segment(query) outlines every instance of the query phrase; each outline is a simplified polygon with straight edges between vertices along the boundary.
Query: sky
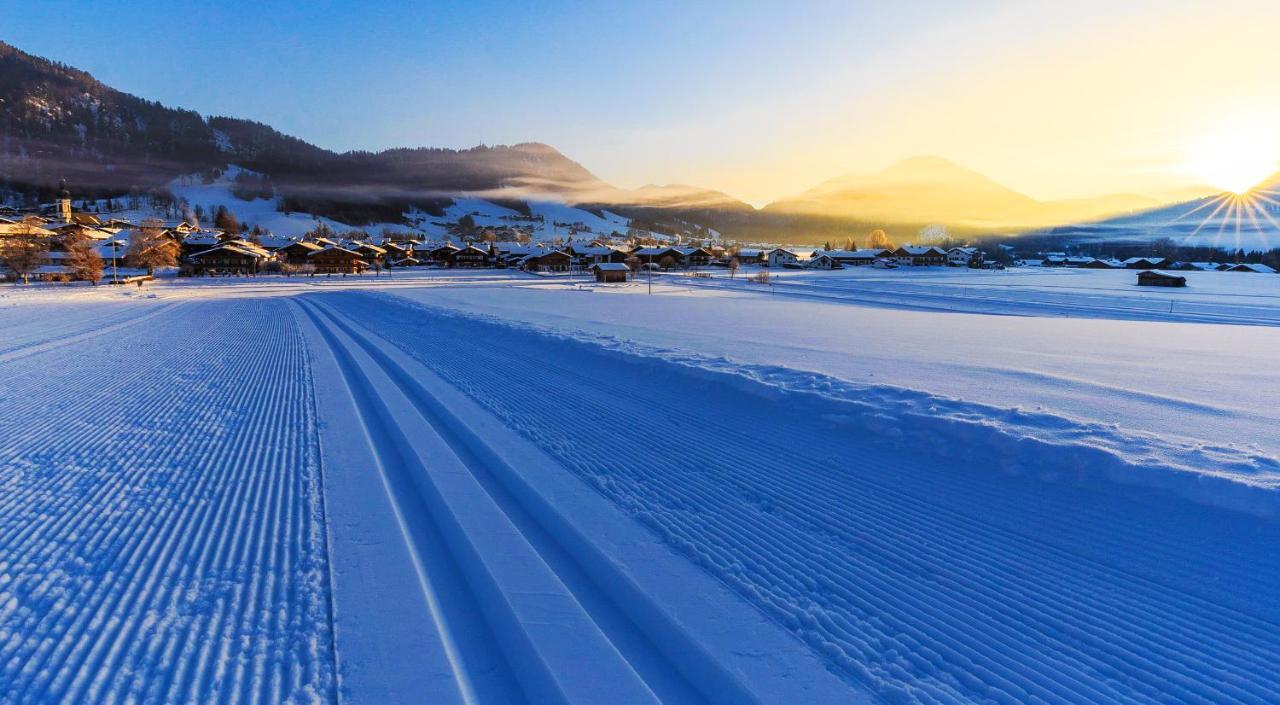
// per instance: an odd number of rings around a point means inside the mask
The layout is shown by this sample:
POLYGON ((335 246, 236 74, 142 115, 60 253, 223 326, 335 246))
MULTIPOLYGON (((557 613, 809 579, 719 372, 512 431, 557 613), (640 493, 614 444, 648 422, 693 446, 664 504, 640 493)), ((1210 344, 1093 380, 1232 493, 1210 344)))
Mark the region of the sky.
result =
POLYGON ((115 88, 206 114, 251 118, 332 150, 547 142, 614 185, 690 184, 717 189, 757 205, 799 193, 837 175, 875 172, 909 156, 934 155, 952 160, 1039 199, 1073 198, 1120 192, 1169 197, 1190 185, 1228 188, 1275 170, 1280 146, 1280 4, 1250 0, 1135 2, 1088 0, 1072 2, 941 1, 885 2, 766 1, 706 2, 402 2, 331 0, 295 3, 234 0, 105 2, 0 0, 0 38, 24 50, 84 69, 115 88))

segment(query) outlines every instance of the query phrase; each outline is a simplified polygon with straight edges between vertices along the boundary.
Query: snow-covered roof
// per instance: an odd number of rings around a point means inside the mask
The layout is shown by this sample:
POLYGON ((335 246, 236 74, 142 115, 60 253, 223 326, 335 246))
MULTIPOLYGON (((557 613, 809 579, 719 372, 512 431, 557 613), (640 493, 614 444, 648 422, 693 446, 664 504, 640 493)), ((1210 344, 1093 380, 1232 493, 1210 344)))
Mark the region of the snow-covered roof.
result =
POLYGON ((621 263, 599 263, 594 265, 593 264, 593 269, 599 269, 603 271, 629 271, 629 267, 625 264, 621 263))
POLYGON ((1275 269, 1267 265, 1259 263, 1242 263, 1231 266, 1230 271, 1249 271, 1257 273, 1276 273, 1275 269))

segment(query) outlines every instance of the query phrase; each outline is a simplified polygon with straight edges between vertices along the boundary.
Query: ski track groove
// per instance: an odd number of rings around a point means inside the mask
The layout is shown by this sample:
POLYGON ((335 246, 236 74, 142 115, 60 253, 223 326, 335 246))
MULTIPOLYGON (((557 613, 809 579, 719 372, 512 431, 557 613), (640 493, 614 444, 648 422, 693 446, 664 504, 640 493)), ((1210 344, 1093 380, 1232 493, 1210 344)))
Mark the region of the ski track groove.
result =
POLYGON ((326 555, 317 527, 313 412, 304 342, 283 302, 244 300, 156 308, 139 319, 120 322, 109 339, 101 331, 86 333, 75 347, 47 347, 0 362, 0 400, 11 413, 0 418, 0 631, 0 701, 17 704, 67 702, 334 702, 326 555))
MULTIPOLYGON (((516 473, 485 446, 484 440, 469 434, 464 425, 406 371, 332 310, 306 299, 303 308, 322 331, 327 327, 337 328, 374 361, 442 438, 537 553, 539 558, 557 577, 625 659, 629 665, 666 703, 748 703, 754 700, 750 693, 725 683, 726 674, 705 675, 712 667, 674 646, 653 641, 609 591, 589 575, 589 571, 574 550, 563 544, 506 485, 502 475, 516 473)), ((326 332, 332 346, 337 341, 326 332)))
MULTIPOLYGON (((1258 532, 1252 542, 1219 556, 1180 552, 1177 525, 1149 509, 1102 497, 1095 515, 1076 492, 1057 496, 1032 483, 1001 496, 1000 484, 970 473, 940 473, 903 458, 859 458, 856 443, 813 453, 800 441, 781 456, 762 450, 740 454, 722 440, 778 433, 802 440, 804 427, 775 429, 766 415, 749 429, 721 422, 697 402, 697 393, 718 393, 705 385, 668 396, 669 383, 650 388, 627 385, 627 364, 572 357, 585 346, 448 315, 366 294, 325 294, 321 300, 348 319, 397 346, 494 412, 827 657, 834 668, 892 698, 912 702, 1127 702, 1272 703, 1280 700, 1280 680, 1272 666, 1280 655, 1275 616, 1214 583, 1242 576, 1247 585, 1273 590, 1280 570, 1263 548, 1276 528, 1224 513, 1224 520, 1258 532), (721 438, 717 448, 643 432, 625 461, 602 437, 615 437, 648 424, 721 438), (1215 577, 1208 585, 1156 581, 1163 562, 1189 562, 1182 576, 1215 577), (1078 546, 1039 529, 1066 527, 1066 536, 1096 543, 1078 546), (1134 519, 1098 521, 1110 508, 1136 512, 1134 519), (593 431, 575 433, 584 417, 595 420, 593 431), (1084 520, 1064 521, 1070 510, 1084 520), (619 411, 617 398, 633 399, 619 411)), ((1161 510, 1181 512, 1176 502, 1161 510)))

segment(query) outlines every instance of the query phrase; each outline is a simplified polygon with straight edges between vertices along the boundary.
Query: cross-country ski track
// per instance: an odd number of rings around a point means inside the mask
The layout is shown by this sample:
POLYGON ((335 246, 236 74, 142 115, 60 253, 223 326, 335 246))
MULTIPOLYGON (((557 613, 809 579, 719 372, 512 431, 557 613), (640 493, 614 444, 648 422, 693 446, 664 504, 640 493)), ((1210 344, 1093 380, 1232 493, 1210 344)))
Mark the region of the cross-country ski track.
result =
MULTIPOLYGON (((129 303, 103 319, 77 315, 0 342, 0 703, 312 703, 1280 703, 1280 506, 1275 491, 1145 467, 1158 481, 1121 479, 1125 468, 1098 450, 993 431, 973 405, 971 424, 944 417, 926 402, 869 401, 835 379, 788 386, 771 370, 725 371, 415 303, 396 295, 342 290, 294 295, 129 303)), ((0 322, 29 324, 39 316, 5 310, 0 322)))

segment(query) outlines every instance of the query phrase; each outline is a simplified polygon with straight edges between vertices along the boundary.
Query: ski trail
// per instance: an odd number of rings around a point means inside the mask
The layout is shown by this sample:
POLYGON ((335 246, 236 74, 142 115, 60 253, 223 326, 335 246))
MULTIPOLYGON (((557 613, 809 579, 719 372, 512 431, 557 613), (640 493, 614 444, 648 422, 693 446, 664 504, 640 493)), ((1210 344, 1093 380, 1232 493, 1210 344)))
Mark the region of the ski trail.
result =
MULTIPOLYGON (((846 402, 787 390, 404 304, 368 294, 334 294, 318 300, 454 384, 804 641, 847 678, 867 684, 889 700, 905 702, 1276 702, 1280 684, 1269 664, 1280 656, 1274 590, 1280 575, 1277 526, 1263 517, 1200 505, 1144 488, 1084 484, 971 452, 957 428, 944 428, 925 414, 883 418, 876 433, 845 421, 866 415, 846 402)), ((970 439, 983 444, 982 428, 974 427, 970 439)))
POLYGON ((98 319, 91 322, 78 322, 49 330, 41 326, 38 334, 25 337, 16 335, 8 341, 9 345, 0 349, 0 363, 18 359, 44 351, 80 343, 105 335, 115 333, 123 329, 151 320, 167 311, 179 306, 181 302, 149 306, 150 310, 133 316, 102 319, 98 319))
POLYGON ((106 330, 86 333, 75 346, 53 346, 0 360, 0 527, 0 693, 12 703, 170 702, 310 703, 335 701, 325 575, 327 568, 316 495, 313 411, 304 342, 284 302, 247 299, 158 308, 106 330))
MULTIPOLYGON (((374 342, 321 306, 304 303, 312 318, 348 337, 369 359, 363 369, 375 364, 388 378, 376 387, 385 398, 388 383, 394 385, 462 463, 484 502, 500 513, 490 522, 510 522, 519 542, 533 552, 540 567, 551 569, 554 585, 570 593, 575 610, 584 610, 589 621, 579 628, 579 641, 598 629, 622 658, 623 674, 632 668, 645 684, 643 689, 664 702, 754 702, 754 695, 697 646, 690 644, 679 624, 663 622, 662 610, 653 607, 644 594, 636 594, 617 573, 607 567, 612 559, 592 548, 585 536, 577 535, 552 508, 538 505, 513 469, 374 342)), ((564 674, 582 668, 582 664, 564 664, 557 668, 564 674)), ((543 651, 539 658, 563 661, 562 657, 543 651)), ((596 658, 612 649, 597 647, 591 651, 596 658)), ((506 584, 499 582, 498 590, 513 590, 509 577, 506 584)), ((445 495, 445 502, 461 502, 459 498, 445 495)), ((582 700, 567 693, 572 702, 582 700)), ((621 691, 613 699, 622 700, 621 691)))
MULTIPOLYGON (((452 554, 458 571, 471 592, 480 599, 485 627, 499 636, 512 677, 532 702, 590 702, 598 680, 610 683, 613 702, 658 702, 652 691, 633 670, 633 664, 615 651, 616 643, 608 641, 585 611, 579 596, 566 589, 560 574, 556 574, 537 547, 530 545, 511 515, 479 481, 475 458, 458 454, 458 447, 425 431, 440 432, 436 417, 423 415, 414 430, 412 412, 391 415, 388 404, 399 404, 422 411, 407 395, 414 393, 399 380, 382 375, 390 371, 381 361, 370 363, 368 348, 342 339, 351 333, 345 326, 321 319, 309 303, 304 306, 331 346, 339 346, 339 358, 347 363, 345 372, 355 378, 356 386, 378 389, 377 397, 368 399, 366 408, 377 415, 377 422, 401 432, 388 440, 398 447, 410 446, 405 456, 422 458, 402 470, 413 475, 414 492, 398 494, 404 504, 421 503, 416 512, 433 521, 452 554), (592 672, 592 681, 582 679, 582 672, 592 672), (362 358, 365 364, 351 364, 362 358)), ((668 675, 663 682, 674 693, 674 680, 668 675)), ((687 699, 671 702, 699 702, 687 699)))

